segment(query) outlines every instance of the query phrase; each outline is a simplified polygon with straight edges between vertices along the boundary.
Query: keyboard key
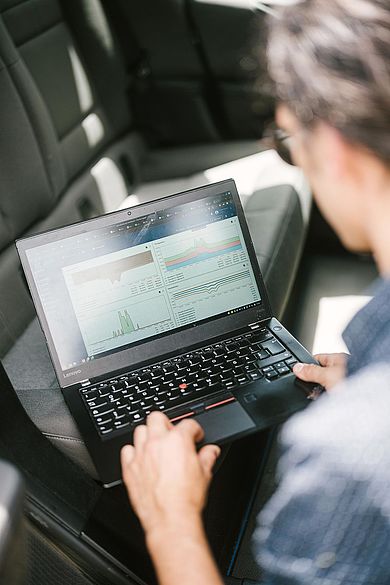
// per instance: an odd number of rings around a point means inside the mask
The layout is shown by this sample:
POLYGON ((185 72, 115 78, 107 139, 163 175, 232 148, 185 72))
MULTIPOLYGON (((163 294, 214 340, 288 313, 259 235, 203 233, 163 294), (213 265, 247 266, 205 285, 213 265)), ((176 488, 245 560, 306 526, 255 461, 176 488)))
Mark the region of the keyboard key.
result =
POLYGON ((125 428, 130 426, 130 422, 128 421, 115 421, 114 424, 115 430, 117 430, 125 428))
POLYGON ((290 367, 292 371, 293 366, 297 363, 298 363, 297 359, 294 357, 288 358, 290 359, 285 360, 286 365, 290 367))
POLYGON ((219 391, 224 389, 224 386, 219 382, 211 384, 207 387, 207 388, 210 393, 218 392, 219 391))
POLYGON ((145 416, 142 415, 138 413, 135 413, 132 417, 133 421, 140 422, 143 420, 144 420, 145 416))
POLYGON ((97 417, 95 420, 96 424, 100 427, 106 427, 110 426, 110 422, 111 424, 113 419, 109 417, 97 417))
POLYGON ((234 353, 239 349, 239 345, 238 344, 233 342, 234 343, 229 343, 225 346, 228 353, 234 353))
POLYGON ((222 346, 219 345, 214 347, 214 353, 216 356, 220 356, 220 357, 224 355, 225 353, 225 352, 222 346))
POLYGON ((139 404, 141 402, 141 398, 139 394, 138 396, 137 394, 135 395, 130 395, 128 401, 133 405, 139 404))
POLYGON ((273 366, 274 368, 278 368, 285 367, 285 365, 284 361, 280 361, 282 362, 276 362, 273 366))
POLYGON ((156 406, 165 405, 167 401, 167 399, 159 397, 156 396, 153 402, 156 406))
POLYGON ((91 411, 94 418, 98 417, 102 417, 114 411, 114 408, 111 407, 111 408, 107 405, 103 405, 103 406, 99 408, 95 408, 91 411))
POLYGON ((270 356, 267 358, 263 360, 257 360, 256 364, 259 369, 263 369, 264 367, 273 365, 278 362, 284 361, 292 356, 291 355, 290 353, 286 351, 282 352, 284 353, 273 355, 275 356, 270 356))
POLYGON ((137 382, 137 377, 135 376, 129 376, 126 382, 124 383, 129 387, 134 386, 137 382))
POLYGON ((262 344, 263 349, 267 350, 271 355, 275 355, 281 353, 285 351, 285 349, 276 339, 272 339, 272 340, 266 342, 262 344))
POLYGON ((240 384, 244 384, 248 382, 247 376, 245 375, 241 375, 237 377, 237 382, 240 384))
POLYGON ((174 372, 175 370, 175 369, 174 365, 170 364, 169 362, 165 362, 162 367, 165 374, 174 372))
POLYGON ((105 435, 106 435, 114 431, 115 429, 115 427, 107 426, 109 427, 101 426, 103 427, 99 427, 99 430, 100 434, 105 435))
POLYGON ((273 370, 275 369, 271 366, 267 366, 267 367, 262 368, 262 373, 265 374, 269 372, 275 371, 273 370))
POLYGON ((205 389, 206 388, 206 384, 203 380, 203 382, 201 382, 197 381, 199 382, 194 382, 192 385, 193 389, 197 392, 199 392, 205 389))
POLYGON ((84 397, 88 402, 95 401, 100 397, 99 392, 97 388, 94 388, 84 393, 84 397))
POLYGON ((128 415, 133 416, 140 413, 140 407, 137 407, 135 406, 130 405, 126 407, 127 413, 128 415))
POLYGON ((278 367, 276 368, 279 375, 283 375, 289 373, 290 373, 290 371, 289 367, 285 366, 281 366, 283 367, 278 367))
POLYGON ((226 379, 228 380, 224 380, 223 384, 225 387, 230 388, 236 385, 235 380, 233 379, 226 379))
POLYGON ((252 339, 253 343, 266 341, 270 339, 273 339, 273 335, 266 329, 262 329, 261 331, 254 333, 252 339))
POLYGON ((117 420, 123 420, 126 416, 126 414, 121 411, 120 412, 118 408, 118 411, 114 411, 113 413, 114 417, 114 423, 117 420))

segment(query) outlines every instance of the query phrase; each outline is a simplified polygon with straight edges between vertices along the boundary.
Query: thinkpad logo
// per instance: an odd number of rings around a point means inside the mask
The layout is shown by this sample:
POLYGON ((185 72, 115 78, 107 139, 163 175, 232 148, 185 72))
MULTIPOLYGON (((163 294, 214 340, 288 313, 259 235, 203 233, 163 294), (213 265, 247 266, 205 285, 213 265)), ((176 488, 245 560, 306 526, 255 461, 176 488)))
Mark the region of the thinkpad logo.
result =
POLYGON ((81 373, 81 369, 80 369, 70 372, 64 374, 65 379, 66 378, 72 376, 74 376, 81 373))

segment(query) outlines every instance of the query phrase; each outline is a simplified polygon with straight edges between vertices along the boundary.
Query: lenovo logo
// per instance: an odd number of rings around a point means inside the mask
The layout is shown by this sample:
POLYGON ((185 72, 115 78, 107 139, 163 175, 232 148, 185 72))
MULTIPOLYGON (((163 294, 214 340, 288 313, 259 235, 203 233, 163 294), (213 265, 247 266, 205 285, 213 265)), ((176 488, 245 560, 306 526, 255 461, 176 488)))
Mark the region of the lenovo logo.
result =
POLYGON ((81 369, 77 369, 79 370, 74 370, 74 371, 63 374, 64 378, 67 378, 68 377, 77 375, 81 373, 81 369))

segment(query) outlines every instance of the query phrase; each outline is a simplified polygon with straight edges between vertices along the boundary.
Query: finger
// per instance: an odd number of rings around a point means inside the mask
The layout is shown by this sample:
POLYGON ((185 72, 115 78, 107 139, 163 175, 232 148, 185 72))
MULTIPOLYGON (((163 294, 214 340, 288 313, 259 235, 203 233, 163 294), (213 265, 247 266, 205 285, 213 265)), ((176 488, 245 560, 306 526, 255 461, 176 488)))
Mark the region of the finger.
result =
POLYGON ((122 470, 125 470, 132 462, 134 458, 135 454, 135 450, 133 446, 131 445, 125 445, 122 449, 120 454, 122 470))
POLYGON ((216 445, 206 445, 200 449, 198 455, 201 466, 206 475, 211 474, 216 461, 220 454, 222 450, 216 445))
POLYGON ((329 361, 331 357, 332 354, 317 354, 313 356, 322 366, 326 366, 330 365, 329 361))
POLYGON ((349 354, 341 353, 322 354, 318 354, 314 356, 321 365, 326 366, 344 366, 349 354))
POLYGON ((147 427, 144 425, 138 425, 135 429, 133 439, 133 443, 136 450, 142 450, 145 444, 147 439, 148 433, 147 427))
POLYGON ((151 437, 157 438, 163 436, 167 432, 173 428, 172 424, 169 420, 167 416, 160 412, 152 412, 147 418, 147 427, 150 438, 151 437))
POLYGON ((305 364, 299 363, 294 365, 293 372, 299 379, 304 381, 318 383, 325 386, 327 377, 327 369, 323 367, 311 364, 305 364))
POLYGON ((204 437, 204 432, 201 426, 196 421, 192 419, 190 420, 186 419, 181 421, 176 427, 177 431, 181 433, 184 436, 188 438, 195 443, 202 440, 204 437))
POLYGON ((135 458, 135 448, 130 445, 125 445, 122 449, 120 455, 121 467, 123 480, 126 486, 127 487, 131 474, 132 470, 131 466, 135 458))

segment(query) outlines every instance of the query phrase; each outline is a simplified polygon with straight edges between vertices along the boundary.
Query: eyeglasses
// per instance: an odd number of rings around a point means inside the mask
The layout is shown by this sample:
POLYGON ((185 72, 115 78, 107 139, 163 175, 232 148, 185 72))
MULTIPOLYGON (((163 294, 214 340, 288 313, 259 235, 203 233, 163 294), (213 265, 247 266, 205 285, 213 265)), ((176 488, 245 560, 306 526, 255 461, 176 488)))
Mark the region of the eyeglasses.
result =
POLYGON ((280 128, 273 122, 267 126, 264 132, 264 138, 267 146, 274 148, 281 158, 287 163, 294 166, 294 164, 292 160, 290 147, 289 143, 291 138, 285 131, 280 128))

